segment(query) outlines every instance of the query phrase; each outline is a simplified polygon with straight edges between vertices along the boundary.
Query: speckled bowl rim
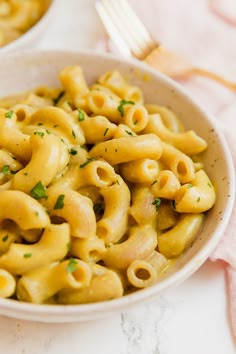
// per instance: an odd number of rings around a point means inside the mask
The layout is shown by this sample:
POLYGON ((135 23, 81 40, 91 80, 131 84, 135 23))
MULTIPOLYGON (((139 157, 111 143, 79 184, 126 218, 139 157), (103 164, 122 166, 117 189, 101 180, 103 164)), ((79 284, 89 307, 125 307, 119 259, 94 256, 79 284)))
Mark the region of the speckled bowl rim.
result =
POLYGON ((0 313, 7 316, 28 320, 59 323, 60 322, 77 322, 91 320, 98 318, 104 317, 115 312, 122 311, 144 301, 150 300, 172 286, 179 284, 194 273, 204 262, 210 255, 220 240, 225 230, 230 219, 234 203, 235 189, 235 175, 233 162, 229 148, 224 137, 215 123, 214 118, 199 107, 180 85, 171 79, 140 62, 132 59, 126 60, 110 54, 94 52, 90 50, 72 51, 54 50, 28 51, 17 53, 4 54, 3 58, 17 58, 17 60, 26 58, 36 60, 41 56, 54 56, 67 55, 75 57, 88 56, 96 60, 111 60, 115 63, 119 62, 130 65, 157 78, 159 82, 163 82, 171 87, 179 93, 188 101, 198 109, 214 129, 217 133, 227 165, 227 172, 230 183, 229 186, 229 197, 224 212, 224 220, 219 224, 211 238, 205 245, 183 268, 161 282, 142 290, 132 293, 121 298, 103 302, 89 304, 69 305, 39 305, 15 301, 8 299, 0 299, 0 313))

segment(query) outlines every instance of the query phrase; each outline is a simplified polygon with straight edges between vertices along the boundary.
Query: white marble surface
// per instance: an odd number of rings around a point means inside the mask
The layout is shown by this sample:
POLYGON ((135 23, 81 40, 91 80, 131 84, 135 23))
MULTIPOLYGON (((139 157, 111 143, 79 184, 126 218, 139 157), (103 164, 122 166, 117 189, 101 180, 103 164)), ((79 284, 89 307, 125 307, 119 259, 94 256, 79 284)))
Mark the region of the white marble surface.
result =
MULTIPOLYGON (((136 307, 127 312, 115 314, 111 317, 85 323, 71 324, 45 324, 16 320, 0 316, 0 354, 62 354, 66 353, 75 354, 169 354, 236 354, 236 342, 231 333, 227 304, 223 264, 207 261, 192 277, 176 288, 169 290, 153 302, 136 307)), ((97 47, 97 42, 105 34, 94 9, 94 0, 58 0, 58 6, 54 21, 48 28, 44 38, 34 46, 41 48, 63 48, 76 49, 97 47)))

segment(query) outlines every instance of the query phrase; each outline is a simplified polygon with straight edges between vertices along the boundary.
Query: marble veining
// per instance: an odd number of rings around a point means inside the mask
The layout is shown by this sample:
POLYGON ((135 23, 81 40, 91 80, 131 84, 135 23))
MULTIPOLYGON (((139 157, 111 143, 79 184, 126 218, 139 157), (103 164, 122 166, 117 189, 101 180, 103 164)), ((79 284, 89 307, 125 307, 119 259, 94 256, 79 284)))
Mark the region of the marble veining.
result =
POLYGON ((121 326, 127 342, 127 350, 126 354, 166 354, 165 345, 165 340, 169 340, 165 329, 166 325, 174 314, 176 305, 173 301, 169 301, 165 296, 160 296, 157 300, 148 303, 135 308, 127 312, 123 312, 121 315, 121 326))

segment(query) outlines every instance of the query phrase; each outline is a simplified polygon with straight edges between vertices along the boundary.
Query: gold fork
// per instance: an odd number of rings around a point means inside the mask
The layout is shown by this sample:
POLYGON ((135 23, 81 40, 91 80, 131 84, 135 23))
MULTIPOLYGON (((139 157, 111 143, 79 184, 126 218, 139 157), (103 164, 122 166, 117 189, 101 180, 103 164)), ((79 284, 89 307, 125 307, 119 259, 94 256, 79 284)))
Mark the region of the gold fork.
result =
POLYGON ((171 77, 175 78, 188 75, 199 75, 215 81, 233 91, 236 91, 236 83, 232 82, 217 74, 199 67, 195 67, 185 59, 154 40, 126 0, 100 0, 95 3, 96 8, 103 24, 112 40, 122 54, 128 56, 132 55, 137 58, 145 62, 151 66, 171 77))

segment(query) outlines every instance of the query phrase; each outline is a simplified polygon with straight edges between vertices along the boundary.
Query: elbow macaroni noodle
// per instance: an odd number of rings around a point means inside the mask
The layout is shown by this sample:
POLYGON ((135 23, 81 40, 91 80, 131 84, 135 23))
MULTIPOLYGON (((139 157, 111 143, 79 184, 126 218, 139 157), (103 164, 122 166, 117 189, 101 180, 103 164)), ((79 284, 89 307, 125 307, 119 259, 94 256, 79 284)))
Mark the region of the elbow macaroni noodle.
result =
POLYGON ((0 2, 0 47, 1 47, 13 41, 22 35, 32 27, 42 16, 47 9, 47 5, 48 1, 43 0, 4 0, 0 2))
POLYGON ((96 82, 88 86, 80 66, 68 66, 58 74, 63 88, 40 87, 27 93, 0 99, 0 297, 6 297, 39 304, 44 303, 75 304, 110 300, 155 283, 171 265, 172 259, 180 256, 196 238, 203 224, 204 213, 214 206, 216 197, 215 190, 198 155, 207 148, 207 142, 192 131, 184 131, 182 124, 171 110, 154 104, 144 104, 142 92, 139 88, 127 82, 116 69, 100 76, 96 82))

